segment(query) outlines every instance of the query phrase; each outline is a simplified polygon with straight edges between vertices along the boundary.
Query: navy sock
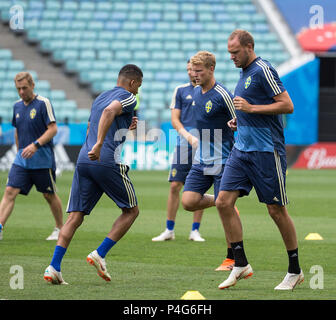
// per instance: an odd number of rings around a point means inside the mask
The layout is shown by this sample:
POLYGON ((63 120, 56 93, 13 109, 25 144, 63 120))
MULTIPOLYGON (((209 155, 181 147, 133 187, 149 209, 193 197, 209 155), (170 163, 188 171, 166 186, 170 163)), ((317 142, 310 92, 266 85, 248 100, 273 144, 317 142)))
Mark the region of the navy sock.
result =
POLYGON ((117 242, 110 239, 111 238, 106 237, 101 244, 97 249, 98 254, 103 258, 105 258, 105 257, 108 252, 116 243, 117 242))
POLYGON ((300 269, 298 257, 298 248, 295 248, 297 249, 287 251, 289 260, 288 272, 291 273, 300 274, 301 269, 300 269))
POLYGON ((0 232, 3 228, 3 227, 1 223, 0 224, 0 232))
POLYGON ((171 220, 167 220, 166 222, 166 226, 168 230, 172 231, 173 230, 175 225, 175 221, 171 220))
POLYGON ((195 222, 192 224, 192 231, 197 230, 199 230, 200 224, 201 223, 195 222))
POLYGON ((248 263, 247 259, 245 255, 243 244, 243 241, 238 241, 240 242, 231 243, 231 245, 233 252, 235 262, 235 266, 239 267, 243 267, 247 265, 248 263))
POLYGON ((234 260, 234 257, 232 248, 227 248, 227 254, 226 258, 234 260))
POLYGON ((61 271, 61 267, 60 266, 64 255, 67 249, 63 247, 59 246, 56 246, 55 248, 53 257, 51 262, 50 265, 54 267, 55 270, 59 272, 61 271))

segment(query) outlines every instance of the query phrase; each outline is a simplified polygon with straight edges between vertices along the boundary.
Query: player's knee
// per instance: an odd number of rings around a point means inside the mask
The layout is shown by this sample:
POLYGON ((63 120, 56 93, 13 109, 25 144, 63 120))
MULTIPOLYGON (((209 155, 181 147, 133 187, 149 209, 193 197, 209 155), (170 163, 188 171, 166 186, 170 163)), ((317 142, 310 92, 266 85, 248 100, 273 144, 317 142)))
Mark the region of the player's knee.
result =
POLYGON ((54 196, 54 194, 48 193, 43 193, 43 195, 46 201, 49 203, 51 202, 54 196))
POLYGON ((194 211, 196 210, 193 204, 189 202, 183 201, 182 200, 182 205, 184 209, 184 210, 189 211, 194 211))
POLYGON ((189 211, 193 211, 197 210, 197 202, 190 196, 186 193, 183 193, 181 202, 184 209, 184 210, 189 211))
POLYGON ((122 210, 123 215, 124 214, 127 214, 133 217, 133 219, 136 219, 138 216, 140 212, 139 211, 138 206, 137 206, 130 208, 126 208, 122 210))
POLYGON ((182 183, 177 181, 172 181, 174 182, 171 182, 170 186, 170 190, 173 194, 174 193, 178 194, 182 188, 183 184, 182 183))
POLYGON ((269 214, 274 221, 276 222, 282 218, 287 214, 285 207, 280 206, 280 205, 275 204, 273 205, 267 205, 267 207, 269 214))
POLYGON ((227 198, 222 196, 218 196, 215 202, 216 207, 219 212, 223 213, 227 212, 231 212, 232 210, 230 209, 234 208, 234 204, 230 203, 232 202, 227 199, 227 198))
POLYGON ((137 218, 140 212, 139 211, 138 206, 135 207, 131 209, 134 209, 132 210, 132 214, 133 214, 135 218, 137 218))
POLYGON ((19 189, 14 188, 10 187, 6 187, 4 197, 8 198, 7 199, 7 200, 14 201, 19 192, 19 189))
POLYGON ((84 214, 83 214, 80 212, 71 212, 68 217, 66 224, 70 225, 71 227, 76 229, 77 228, 81 225, 84 219, 84 214))

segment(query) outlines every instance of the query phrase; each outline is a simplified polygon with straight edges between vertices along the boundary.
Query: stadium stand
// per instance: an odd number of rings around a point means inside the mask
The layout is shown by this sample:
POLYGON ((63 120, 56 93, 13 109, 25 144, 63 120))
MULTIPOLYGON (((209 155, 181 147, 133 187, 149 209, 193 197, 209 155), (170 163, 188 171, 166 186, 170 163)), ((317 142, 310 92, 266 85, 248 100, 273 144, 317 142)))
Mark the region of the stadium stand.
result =
MULTIPOLYGON (((17 73, 25 70, 25 65, 23 61, 12 59, 12 52, 8 49, 0 49, 0 115, 2 119, 2 122, 11 122, 12 118, 12 108, 15 101, 19 99, 13 80, 17 73)), ((68 100, 64 91, 60 90, 53 90, 50 85, 49 81, 39 79, 37 73, 33 70, 28 70, 33 76, 35 83, 36 93, 50 99, 54 108, 56 117, 59 121, 80 122, 87 121, 89 114, 89 109, 78 109, 76 101, 68 100)))
MULTIPOLYGON (((20 4, 24 10, 24 35, 28 43, 37 45, 38 50, 43 54, 49 54, 53 64, 63 67, 65 73, 77 76, 80 85, 90 87, 93 97, 114 85, 120 67, 127 63, 135 63, 143 69, 145 80, 143 84, 141 105, 139 111, 139 118, 147 121, 149 127, 158 127, 162 121, 170 121, 170 113, 168 107, 175 86, 187 81, 185 66, 189 57, 199 50, 208 50, 214 52, 217 58, 216 77, 218 81, 223 83, 229 90, 233 90, 240 73, 229 60, 226 45, 226 41, 230 33, 237 27, 252 31, 256 41, 256 52, 265 59, 270 59, 275 66, 279 65, 290 57, 273 31, 269 28, 266 18, 256 7, 252 0, 154 1, 105 1, 31 0, 14 1, 10 0, 3 0, 0 7, 2 23, 8 23, 10 19, 9 8, 14 4, 20 4)), ((63 101, 55 102, 58 109, 63 110, 63 101)), ((70 113, 69 109, 63 112, 70 113)))

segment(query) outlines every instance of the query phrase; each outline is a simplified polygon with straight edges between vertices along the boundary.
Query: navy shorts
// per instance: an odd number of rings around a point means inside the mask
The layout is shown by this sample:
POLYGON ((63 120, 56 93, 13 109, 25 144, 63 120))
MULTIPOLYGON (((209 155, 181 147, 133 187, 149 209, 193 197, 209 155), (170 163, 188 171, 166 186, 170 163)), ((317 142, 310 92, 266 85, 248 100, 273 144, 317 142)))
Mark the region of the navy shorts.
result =
POLYGON ((187 146, 176 146, 173 157, 173 159, 169 175, 168 182, 177 181, 184 183, 185 183, 186 178, 192 166, 192 163, 194 154, 193 149, 187 146))
POLYGON ((253 186, 260 202, 268 204, 288 205, 288 201, 285 188, 286 170, 287 167, 285 155, 280 155, 276 150, 274 153, 268 152, 244 152, 237 149, 233 148, 226 163, 220 187, 220 190, 230 191, 239 190, 240 192, 240 196, 248 195, 253 186))
POLYGON ((190 191, 199 193, 203 195, 210 189, 213 184, 214 187, 214 193, 215 199, 217 198, 221 181, 222 174, 224 169, 224 165, 219 165, 214 167, 198 164, 194 164, 191 169, 186 179, 184 187, 184 191, 190 191))
POLYGON ((114 201, 119 208, 131 208, 137 206, 137 201, 133 186, 127 174, 130 168, 126 165, 120 164, 116 164, 112 167, 110 167, 86 164, 77 164, 74 175, 67 208, 66 212, 76 212, 78 211, 88 215, 96 205, 98 201, 104 193, 114 201))
POLYGON ((184 164, 172 164, 169 174, 169 175, 168 182, 177 181, 184 183, 185 183, 186 178, 190 170, 192 165, 184 164))
POLYGON ((20 166, 13 164, 9 172, 8 177, 7 186, 20 189, 20 194, 24 195, 28 195, 33 185, 35 185, 37 191, 44 193, 51 193, 51 194, 56 192, 56 179, 55 170, 49 169, 26 169, 20 166))

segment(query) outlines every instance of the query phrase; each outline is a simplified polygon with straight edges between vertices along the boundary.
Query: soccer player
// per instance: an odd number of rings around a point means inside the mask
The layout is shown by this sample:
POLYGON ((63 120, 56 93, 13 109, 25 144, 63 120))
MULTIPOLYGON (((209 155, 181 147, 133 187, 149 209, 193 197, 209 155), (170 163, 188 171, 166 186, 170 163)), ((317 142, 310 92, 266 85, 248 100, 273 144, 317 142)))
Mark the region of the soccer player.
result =
POLYGON ((137 217, 139 212, 136 197, 132 183, 128 176, 129 167, 120 163, 120 157, 121 147, 126 138, 125 132, 136 127, 133 117, 137 101, 135 96, 142 83, 143 74, 140 68, 135 65, 129 64, 121 68, 118 77, 116 86, 111 90, 104 92, 97 97, 93 103, 89 120, 87 137, 79 153, 72 184, 67 210, 69 214, 68 218, 61 230, 50 265, 46 269, 44 275, 45 280, 54 284, 66 284, 62 277, 61 270, 61 262, 74 234, 83 221, 85 215, 89 215, 103 194, 107 194, 117 205, 121 210, 121 214, 115 221, 110 231, 99 246, 87 256, 87 262, 96 268, 99 276, 110 282, 111 277, 106 268, 105 256, 109 251, 127 232, 137 217))
MULTIPOLYGON (((157 241, 174 240, 175 236, 174 229, 176 216, 179 205, 180 199, 179 195, 192 164, 192 160, 194 155, 194 151, 197 147, 198 141, 190 132, 195 128, 195 122, 192 108, 194 86, 196 85, 194 78, 190 75, 192 73, 190 60, 187 64, 187 71, 190 82, 176 87, 173 96, 171 106, 171 113, 172 125, 180 135, 177 138, 177 142, 169 175, 170 187, 167 204, 167 214, 166 227, 165 231, 156 237, 152 238, 152 241, 157 241)), ((189 240, 198 241, 202 242, 206 240, 201 237, 199 230, 203 212, 203 210, 197 210, 194 212, 192 228, 189 236, 189 240)))
POLYGON ((237 137, 232 151, 226 163, 219 194, 216 205, 224 221, 224 227, 232 246, 235 262, 234 267, 229 277, 219 285, 220 289, 228 288, 236 284, 238 280, 249 277, 254 273, 244 253, 242 226, 240 219, 233 210, 237 198, 248 194, 253 187, 255 188, 259 201, 266 204, 269 214, 276 224, 280 232, 287 250, 289 261, 288 271, 284 279, 275 289, 280 290, 293 290, 295 286, 303 281, 304 277, 303 273, 299 266, 298 249, 295 227, 287 211, 286 206, 288 202, 285 189, 286 167, 286 155, 282 119, 281 114, 293 113, 293 104, 276 71, 269 62, 257 57, 254 51, 254 39, 249 32, 242 30, 235 30, 228 38, 228 50, 236 67, 242 68, 241 75, 236 87, 234 102, 237 118, 230 121, 229 126, 237 130, 237 137))
MULTIPOLYGON (((191 58, 192 71, 197 85, 194 90, 193 100, 194 100, 192 108, 194 109, 195 121, 199 142, 191 169, 186 179, 182 197, 182 203, 185 210, 192 211, 205 209, 214 206, 218 193, 221 179, 226 160, 234 142, 233 131, 227 126, 227 122, 235 117, 234 107, 231 94, 226 88, 216 81, 214 74, 216 62, 215 54, 205 51, 199 51, 196 55, 191 58), (214 185, 214 195, 205 194, 214 185)), ((228 247, 228 255, 222 264, 227 264, 223 270, 229 270, 233 263, 233 255, 230 247, 230 243, 227 239, 228 247)))
POLYGON ((53 149, 53 138, 57 132, 57 126, 52 105, 48 99, 34 93, 34 82, 30 73, 26 72, 20 72, 15 76, 14 80, 16 88, 21 99, 14 104, 12 124, 15 128, 15 139, 18 151, 8 175, 8 180, 3 197, 0 204, 0 241, 3 237, 3 232, 4 226, 14 208, 15 200, 18 194, 28 195, 33 185, 35 185, 37 191, 42 193, 49 205, 55 221, 55 227, 53 231, 46 240, 57 240, 59 231, 63 224, 62 202, 56 193, 55 177, 55 161, 53 149))

